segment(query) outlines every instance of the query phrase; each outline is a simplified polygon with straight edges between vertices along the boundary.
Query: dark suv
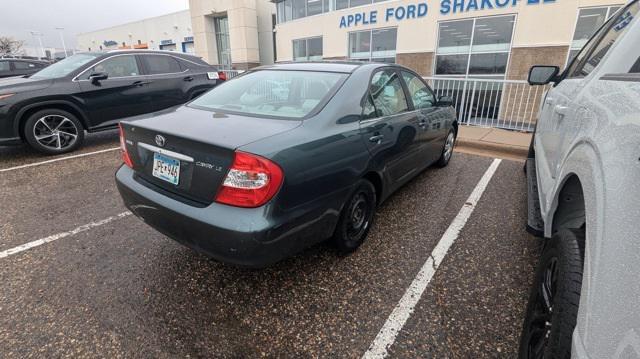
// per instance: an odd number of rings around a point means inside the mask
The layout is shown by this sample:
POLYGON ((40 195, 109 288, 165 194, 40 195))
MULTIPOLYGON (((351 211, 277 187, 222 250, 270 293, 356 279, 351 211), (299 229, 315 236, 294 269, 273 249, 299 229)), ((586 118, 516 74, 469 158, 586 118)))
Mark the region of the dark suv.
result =
POLYGON ((83 53, 74 55, 39 71, 27 78, 20 77, 0 80, 0 145, 18 144, 26 142, 35 149, 46 154, 58 154, 71 151, 79 147, 84 139, 84 133, 116 128, 119 121, 123 118, 156 111, 182 104, 200 95, 226 79, 224 73, 195 56, 171 52, 126 50, 106 53, 83 53))
POLYGON ((0 78, 4 78, 9 77, 30 75, 39 71, 49 65, 49 63, 43 61, 20 59, 0 59, 0 78))

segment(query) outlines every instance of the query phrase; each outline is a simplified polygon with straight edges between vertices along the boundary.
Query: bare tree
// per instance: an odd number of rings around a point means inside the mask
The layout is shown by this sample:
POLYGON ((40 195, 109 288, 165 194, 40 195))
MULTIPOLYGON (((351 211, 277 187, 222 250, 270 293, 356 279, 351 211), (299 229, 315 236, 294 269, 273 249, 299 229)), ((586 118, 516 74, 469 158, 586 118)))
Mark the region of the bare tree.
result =
POLYGON ((0 36, 0 56, 16 56, 21 54, 24 45, 24 41, 20 40, 15 40, 11 37, 0 36))

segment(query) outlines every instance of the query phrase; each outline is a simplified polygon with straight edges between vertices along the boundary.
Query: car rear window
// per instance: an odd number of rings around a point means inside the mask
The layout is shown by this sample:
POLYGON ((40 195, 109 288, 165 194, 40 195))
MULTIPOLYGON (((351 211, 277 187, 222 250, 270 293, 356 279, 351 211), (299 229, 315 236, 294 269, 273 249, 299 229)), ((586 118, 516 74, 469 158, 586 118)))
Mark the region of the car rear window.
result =
POLYGON ((180 66, 177 60, 170 56, 164 55, 143 55, 142 58, 146 68, 147 74, 165 74, 178 73, 182 71, 180 66))
POLYGON ((311 113, 331 96, 346 78, 347 74, 338 73, 303 71, 259 70, 239 77, 224 83, 193 101, 190 106, 211 110, 256 116, 264 116, 289 119, 300 119, 311 113))

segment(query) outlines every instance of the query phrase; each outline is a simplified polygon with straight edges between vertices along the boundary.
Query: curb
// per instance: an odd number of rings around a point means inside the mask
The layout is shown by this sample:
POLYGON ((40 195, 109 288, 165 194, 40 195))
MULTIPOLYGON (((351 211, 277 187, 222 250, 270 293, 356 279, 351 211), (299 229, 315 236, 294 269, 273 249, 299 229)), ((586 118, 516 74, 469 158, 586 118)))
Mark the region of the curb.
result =
POLYGON ((458 138, 456 142, 456 147, 459 147, 463 149, 478 150, 490 151, 495 152, 502 153, 513 156, 518 157, 526 158, 528 154, 528 148, 523 147, 491 142, 470 140, 462 138, 458 138))

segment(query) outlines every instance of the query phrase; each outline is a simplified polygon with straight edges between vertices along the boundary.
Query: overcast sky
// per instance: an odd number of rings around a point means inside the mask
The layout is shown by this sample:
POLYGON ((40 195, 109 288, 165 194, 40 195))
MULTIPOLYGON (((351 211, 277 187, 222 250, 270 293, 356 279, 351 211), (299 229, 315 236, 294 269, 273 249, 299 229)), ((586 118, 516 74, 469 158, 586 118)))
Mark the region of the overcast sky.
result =
POLYGON ((43 42, 45 46, 62 48, 58 27, 63 27, 67 47, 71 48, 76 42, 76 34, 91 31, 124 23, 187 9, 189 0, 0 0, 0 36, 9 36, 25 41, 30 46, 38 43, 28 31, 38 31, 44 33, 43 42))

